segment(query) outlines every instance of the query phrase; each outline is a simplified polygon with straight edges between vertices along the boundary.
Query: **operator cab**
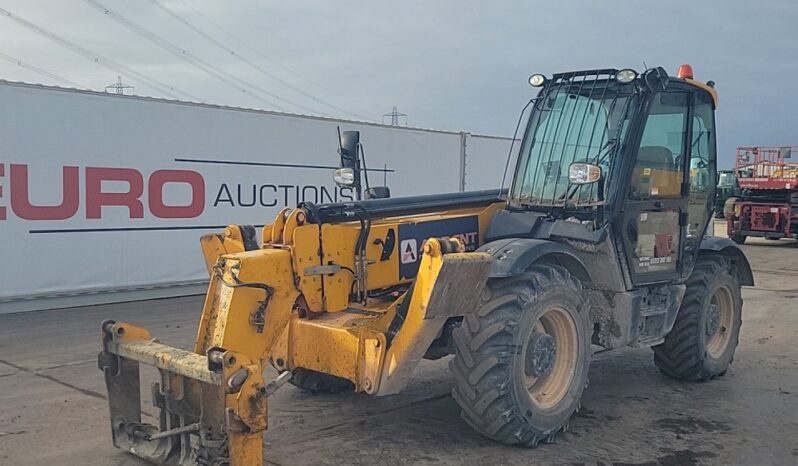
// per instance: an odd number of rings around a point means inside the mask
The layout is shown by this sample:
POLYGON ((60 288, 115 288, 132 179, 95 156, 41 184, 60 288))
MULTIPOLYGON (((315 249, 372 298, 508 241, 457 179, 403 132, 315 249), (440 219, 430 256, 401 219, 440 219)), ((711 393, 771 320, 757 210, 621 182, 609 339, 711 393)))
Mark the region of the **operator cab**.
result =
POLYGON ((487 236, 488 241, 501 238, 535 238, 582 244, 607 245, 626 264, 624 276, 608 281, 607 286, 620 291, 644 284, 684 281, 697 257, 700 242, 709 222, 715 187, 716 157, 714 110, 717 102, 714 84, 694 81, 691 67, 683 64, 676 77, 669 77, 663 68, 652 68, 640 74, 630 69, 605 69, 563 73, 552 76, 532 75, 530 84, 540 89, 528 118, 519 156, 507 199, 508 209, 496 216, 487 236))

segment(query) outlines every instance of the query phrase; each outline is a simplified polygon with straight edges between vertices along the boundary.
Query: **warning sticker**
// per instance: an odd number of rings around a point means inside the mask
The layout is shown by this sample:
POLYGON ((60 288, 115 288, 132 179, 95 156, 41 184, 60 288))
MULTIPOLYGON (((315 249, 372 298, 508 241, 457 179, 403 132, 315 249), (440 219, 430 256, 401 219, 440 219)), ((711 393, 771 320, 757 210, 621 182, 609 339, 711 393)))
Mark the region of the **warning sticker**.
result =
POLYGON ((418 255, 417 240, 414 238, 410 239, 402 240, 400 245, 401 259, 401 264, 407 264, 416 262, 418 255))

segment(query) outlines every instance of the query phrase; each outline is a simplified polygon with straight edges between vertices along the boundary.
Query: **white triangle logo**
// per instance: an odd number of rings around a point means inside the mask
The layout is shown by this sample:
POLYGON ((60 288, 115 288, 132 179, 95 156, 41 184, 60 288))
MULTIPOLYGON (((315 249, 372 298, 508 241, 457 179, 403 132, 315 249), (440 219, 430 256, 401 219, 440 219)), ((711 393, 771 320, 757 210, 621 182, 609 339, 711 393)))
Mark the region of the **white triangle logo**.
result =
POLYGON ((417 250, 417 243, 416 239, 409 239, 405 240, 402 240, 400 244, 401 259, 401 263, 404 264, 412 263, 416 262, 418 257, 417 250))

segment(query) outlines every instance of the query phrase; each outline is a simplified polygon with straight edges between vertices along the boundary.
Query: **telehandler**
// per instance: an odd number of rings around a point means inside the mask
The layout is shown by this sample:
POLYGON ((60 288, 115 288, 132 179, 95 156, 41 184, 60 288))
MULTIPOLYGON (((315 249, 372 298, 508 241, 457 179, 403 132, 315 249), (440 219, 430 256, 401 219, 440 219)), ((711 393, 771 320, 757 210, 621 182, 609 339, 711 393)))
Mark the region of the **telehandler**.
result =
MULTIPOLYGON (((592 348, 653 347, 655 365, 669 377, 700 383, 725 374, 732 361, 741 324, 741 285, 753 285, 752 271, 742 251, 729 239, 705 236, 712 214, 716 166, 714 83, 694 81, 691 67, 684 64, 672 78, 660 67, 644 71, 605 69, 532 76, 529 84, 540 89, 530 108, 509 190, 377 199, 322 205, 308 203, 280 211, 273 223, 263 227, 259 244, 254 227, 231 225, 223 233, 203 235, 201 243, 211 279, 193 352, 174 348, 153 340, 146 330, 123 322, 104 321, 99 362, 107 384, 114 445, 159 465, 261 465, 269 396, 287 382, 314 391, 352 390, 382 397, 402 391, 420 359, 453 355, 454 397, 465 421, 480 433, 505 444, 533 447, 567 428, 587 384, 592 348), (140 363, 158 368, 161 378, 152 388, 153 404, 161 410, 159 426, 141 422, 140 363), (279 374, 264 382, 267 364, 279 374)), ((346 132, 340 147, 342 166, 335 179, 343 185, 358 185, 357 134, 346 132)), ((378 198, 388 191, 371 189, 378 198)))

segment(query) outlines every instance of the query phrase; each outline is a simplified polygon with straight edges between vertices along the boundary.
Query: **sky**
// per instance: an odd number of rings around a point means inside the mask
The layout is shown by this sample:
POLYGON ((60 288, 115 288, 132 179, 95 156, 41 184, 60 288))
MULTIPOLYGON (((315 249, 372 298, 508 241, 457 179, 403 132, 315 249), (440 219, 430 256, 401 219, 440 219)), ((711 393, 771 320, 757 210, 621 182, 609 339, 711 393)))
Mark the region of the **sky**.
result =
POLYGON ((680 63, 692 64, 697 80, 715 80, 720 96, 717 117, 720 166, 730 167, 736 146, 763 145, 798 145, 798 126, 795 122, 798 88, 794 83, 798 72, 798 2, 791 0, 672 0, 608 0, 463 2, 422 0, 394 1, 139 0, 0 0, 0 79, 58 85, 66 85, 55 78, 28 70, 16 60, 89 89, 102 90, 121 75, 124 83, 134 86, 136 94, 381 122, 395 105, 411 126, 511 136, 520 108, 537 92, 527 84, 528 75, 592 68, 663 67, 674 75, 680 63), (9 18, 6 12, 83 48, 84 56, 64 47, 9 18))

